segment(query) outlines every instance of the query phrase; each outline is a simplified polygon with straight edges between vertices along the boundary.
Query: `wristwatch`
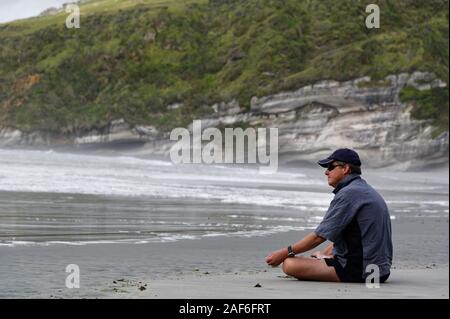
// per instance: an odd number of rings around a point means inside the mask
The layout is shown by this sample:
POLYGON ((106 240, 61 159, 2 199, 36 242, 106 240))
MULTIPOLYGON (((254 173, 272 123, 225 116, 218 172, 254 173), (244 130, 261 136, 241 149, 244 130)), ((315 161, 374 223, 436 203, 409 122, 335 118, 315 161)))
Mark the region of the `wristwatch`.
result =
POLYGON ((295 252, 293 250, 291 245, 290 245, 287 247, 288 251, 288 257, 293 257, 295 256, 295 252))

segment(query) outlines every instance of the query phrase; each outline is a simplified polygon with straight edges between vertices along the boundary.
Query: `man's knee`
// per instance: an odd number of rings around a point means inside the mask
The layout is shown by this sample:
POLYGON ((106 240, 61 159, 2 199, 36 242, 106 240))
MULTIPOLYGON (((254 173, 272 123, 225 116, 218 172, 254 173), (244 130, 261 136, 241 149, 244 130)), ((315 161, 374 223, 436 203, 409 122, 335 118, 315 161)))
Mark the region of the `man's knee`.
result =
POLYGON ((286 258, 283 263, 282 266, 283 272, 288 275, 292 275, 293 272, 294 262, 293 258, 286 258))

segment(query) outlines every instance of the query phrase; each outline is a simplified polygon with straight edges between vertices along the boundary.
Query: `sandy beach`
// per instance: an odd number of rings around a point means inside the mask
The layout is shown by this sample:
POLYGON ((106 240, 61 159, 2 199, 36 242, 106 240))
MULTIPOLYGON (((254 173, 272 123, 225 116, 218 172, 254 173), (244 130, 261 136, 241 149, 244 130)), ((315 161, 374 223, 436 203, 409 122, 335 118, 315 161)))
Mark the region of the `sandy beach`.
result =
POLYGON ((320 223, 332 198, 330 187, 326 184, 322 170, 315 167, 298 167, 282 170, 273 175, 261 175, 249 168, 205 166, 175 166, 168 162, 127 157, 113 157, 66 154, 48 151, 0 151, 0 294, 0 298, 213 298, 224 299, 247 298, 449 298, 449 236, 448 187, 448 168, 404 173, 395 169, 365 170, 362 176, 383 195, 389 205, 393 232, 394 254, 392 274, 388 282, 377 289, 368 289, 365 285, 305 282, 285 277, 280 268, 266 266, 265 257, 271 252, 300 240, 320 223), (71 289, 66 287, 67 266, 73 264, 79 267, 80 287, 71 289))
POLYGON ((395 254, 391 278, 379 288, 370 289, 362 284, 304 282, 284 276, 280 268, 272 268, 265 265, 264 258, 267 253, 297 239, 307 233, 294 231, 261 237, 207 238, 166 243, 153 243, 140 245, 122 244, 112 244, 77 246, 56 245, 37 247, 0 247, 2 261, 0 268, 3 298, 124 298, 215 298, 219 299, 246 298, 277 299, 324 298, 449 298, 448 255, 448 218, 397 220, 393 223, 395 254), (69 263, 77 263, 80 268, 80 289, 66 289, 65 284, 65 266, 69 263), (7 286, 14 291, 4 291, 7 286))
POLYGON ((430 298, 437 299, 449 297, 448 288, 448 268, 430 269, 393 270, 392 275, 393 279, 377 288, 368 289, 365 285, 357 284, 327 283, 298 281, 294 278, 280 275, 278 271, 272 271, 253 273, 239 273, 235 275, 226 274, 222 275, 188 275, 166 280, 155 280, 148 283, 144 291, 139 290, 142 284, 130 282, 119 283, 117 293, 107 296, 111 298, 144 298, 183 299, 279 299, 342 299, 349 298, 354 299, 365 298, 397 299, 410 298, 430 298))

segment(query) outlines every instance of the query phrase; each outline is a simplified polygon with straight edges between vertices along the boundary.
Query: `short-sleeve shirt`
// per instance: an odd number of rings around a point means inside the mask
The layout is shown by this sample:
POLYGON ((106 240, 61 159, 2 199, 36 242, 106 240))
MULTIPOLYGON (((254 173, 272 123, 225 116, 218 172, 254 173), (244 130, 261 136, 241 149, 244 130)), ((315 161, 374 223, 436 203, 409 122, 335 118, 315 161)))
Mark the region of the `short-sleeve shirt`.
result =
POLYGON ((317 235, 334 243, 333 254, 343 268, 360 269, 362 278, 364 278, 374 270, 368 265, 377 265, 379 269, 379 276, 389 275, 392 262, 393 250, 391 224, 388 208, 382 196, 357 174, 351 174, 343 179, 336 187, 333 192, 335 196, 324 218, 315 231, 317 235))

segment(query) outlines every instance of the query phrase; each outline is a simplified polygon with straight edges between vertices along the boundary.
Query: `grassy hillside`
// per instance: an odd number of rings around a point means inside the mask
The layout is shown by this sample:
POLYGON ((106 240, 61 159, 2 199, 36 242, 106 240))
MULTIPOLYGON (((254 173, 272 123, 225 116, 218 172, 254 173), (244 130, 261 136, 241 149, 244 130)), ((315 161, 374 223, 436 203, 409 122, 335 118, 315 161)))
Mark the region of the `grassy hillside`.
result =
MULTIPOLYGON (((14 126, 26 131, 40 129, 56 132, 74 132, 102 126, 114 119, 123 118, 132 123, 147 123, 165 129, 189 123, 194 118, 212 111, 203 105, 237 98, 242 107, 249 107, 250 98, 298 87, 324 79, 344 80, 367 75, 379 80, 390 74, 420 70, 434 72, 448 84, 448 1, 388 0, 375 1, 381 8, 381 29, 367 29, 364 23, 366 2, 357 0, 203 0, 101 0, 88 2, 81 7, 81 29, 66 29, 64 25, 66 14, 29 19, 0 25, 0 125, 14 126), (167 105, 183 101, 184 107, 168 111, 167 105)), ((402 95, 409 101, 417 101, 415 115, 436 118, 439 131, 448 130, 448 101, 442 104, 442 99, 427 99, 430 112, 421 112, 423 97, 410 91, 402 95)), ((448 89, 439 89, 437 95, 448 94, 448 89)), ((432 96, 436 92, 423 92, 432 96)))

